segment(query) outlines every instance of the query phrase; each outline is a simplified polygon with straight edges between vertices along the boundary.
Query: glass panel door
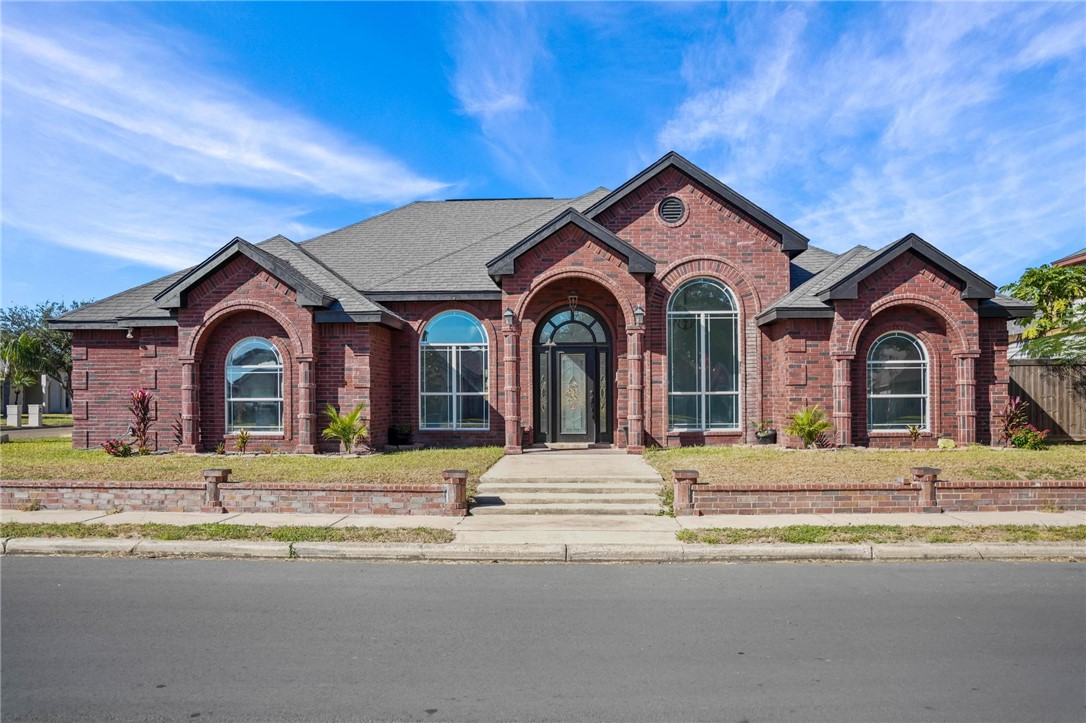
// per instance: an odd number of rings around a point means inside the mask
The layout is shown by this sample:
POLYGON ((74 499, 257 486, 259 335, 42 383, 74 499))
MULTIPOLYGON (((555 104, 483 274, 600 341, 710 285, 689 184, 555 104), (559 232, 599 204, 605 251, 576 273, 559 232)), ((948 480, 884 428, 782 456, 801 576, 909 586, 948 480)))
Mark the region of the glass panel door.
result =
POLYGON ((588 431, 588 382, 585 353, 570 353, 560 352, 559 357, 559 435, 585 435, 588 431))

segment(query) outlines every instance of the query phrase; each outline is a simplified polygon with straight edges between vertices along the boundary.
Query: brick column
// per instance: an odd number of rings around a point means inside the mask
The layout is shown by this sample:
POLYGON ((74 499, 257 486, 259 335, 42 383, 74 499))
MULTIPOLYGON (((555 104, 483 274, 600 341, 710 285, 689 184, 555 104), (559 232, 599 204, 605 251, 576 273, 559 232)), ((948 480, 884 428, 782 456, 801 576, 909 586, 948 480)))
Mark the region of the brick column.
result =
POLYGON ((193 359, 181 359, 181 390, 182 443, 177 450, 181 452, 196 452, 198 443, 199 419, 198 366, 193 359))
POLYGON ((642 350, 641 343, 644 332, 643 328, 627 327, 627 355, 628 377, 627 393, 628 397, 626 422, 628 427, 627 452, 631 454, 642 454, 644 450, 643 439, 643 405, 642 395, 643 387, 642 364, 642 350))
POLYGON ((296 451, 300 453, 312 453, 316 451, 314 443, 314 395, 315 383, 313 377, 313 362, 311 357, 298 357, 298 408, 297 412, 298 428, 298 439, 296 451))
POLYGON ((976 354, 955 354, 957 372, 957 389, 958 397, 957 414, 958 420, 957 443, 964 446, 976 442, 976 393, 975 364, 976 354))
POLYGON ((852 423, 851 400, 851 365, 854 358, 854 353, 834 353, 833 357, 834 361, 834 379, 833 384, 834 402, 833 419, 838 446, 846 446, 851 444, 851 429, 852 423))
POLYGON ((468 474, 466 470, 445 470, 442 474, 443 482, 445 487, 444 514, 451 515, 466 515, 467 511, 466 481, 468 474))
POLYGON ((518 379, 518 365, 519 359, 518 350, 519 336, 515 324, 503 323, 503 332, 505 345, 503 357, 505 382, 504 386, 505 442, 504 450, 506 454, 519 454, 523 453, 519 411, 520 407, 520 395, 518 379))
POLYGON ((942 513, 941 508, 937 506, 936 495, 936 481, 941 469, 926 467, 915 467, 911 469, 912 483, 920 486, 920 494, 916 511, 930 513, 942 513))
POLYGON ((675 516, 687 516, 695 514, 694 508, 693 485, 698 482, 699 474, 696 470, 673 470, 674 498, 673 508, 675 516))

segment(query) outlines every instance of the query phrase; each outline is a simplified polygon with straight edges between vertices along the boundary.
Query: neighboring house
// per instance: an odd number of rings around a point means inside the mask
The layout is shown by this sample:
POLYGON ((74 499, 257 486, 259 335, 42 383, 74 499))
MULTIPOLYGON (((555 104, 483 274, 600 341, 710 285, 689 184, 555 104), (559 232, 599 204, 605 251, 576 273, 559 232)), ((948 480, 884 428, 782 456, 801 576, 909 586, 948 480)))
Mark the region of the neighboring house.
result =
MULTIPOLYGON (((71 412, 71 401, 60 382, 47 375, 41 375, 39 385, 23 389, 19 395, 21 408, 25 414, 28 404, 42 404, 42 413, 62 414, 71 412)), ((14 403, 15 395, 8 382, 5 378, 3 385, 3 403, 5 408, 8 403, 14 403)))
POLYGON ((337 448, 321 439, 326 404, 347 410, 364 401, 373 446, 383 446, 392 425, 410 425, 413 441, 434 445, 502 444, 510 454, 535 444, 559 442, 613 444, 638 453, 647 445, 753 443, 752 420, 772 419, 778 429, 803 405, 818 405, 833 419, 839 444, 908 446, 908 426, 921 425, 926 445, 945 433, 961 443, 992 441, 993 414, 1007 399, 1007 318, 1029 316, 1032 306, 996 293, 993 285, 913 234, 875 250, 860 245, 840 255, 809 245, 807 238, 678 155, 671 152, 614 191, 601 188, 577 198, 417 202, 299 244, 279 236, 255 245, 236 238, 199 265, 68 313, 53 324, 73 332, 75 447, 91 447, 127 429, 127 391, 142 386, 156 395, 158 445, 171 446, 171 422, 181 420, 184 450, 209 450, 244 428, 275 449, 306 452, 337 448))

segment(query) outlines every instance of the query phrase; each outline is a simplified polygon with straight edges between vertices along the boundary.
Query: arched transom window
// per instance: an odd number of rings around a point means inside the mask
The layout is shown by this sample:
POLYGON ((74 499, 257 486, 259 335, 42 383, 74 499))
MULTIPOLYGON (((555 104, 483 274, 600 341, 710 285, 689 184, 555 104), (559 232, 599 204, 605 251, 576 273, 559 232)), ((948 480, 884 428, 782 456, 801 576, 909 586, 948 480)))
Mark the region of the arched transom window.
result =
POLYGON ((420 427, 424 429, 487 429, 489 425, 488 384, 488 342, 485 330, 480 322, 470 314, 460 311, 450 311, 438 315, 427 324, 422 336, 420 350, 420 427))
POLYGON ((730 290, 716 280, 701 278, 686 282, 672 294, 668 309, 669 427, 676 430, 735 430, 740 428, 740 359, 738 349, 738 307, 730 290))
POLYGON ((278 349, 268 339, 253 337, 242 340, 231 349, 226 362, 226 433, 233 433, 245 429, 252 433, 283 433, 283 363, 278 349))
POLYGON ((565 310, 554 314, 547 319, 539 333, 539 344, 602 344, 607 342, 607 333, 600 321, 593 315, 581 310, 565 310))
POLYGON ((923 346, 915 336, 899 332, 892 332, 879 337, 869 350, 867 362, 868 396, 868 430, 873 431, 887 431, 906 430, 911 426, 918 426, 925 430, 929 428, 929 412, 928 360, 923 346))

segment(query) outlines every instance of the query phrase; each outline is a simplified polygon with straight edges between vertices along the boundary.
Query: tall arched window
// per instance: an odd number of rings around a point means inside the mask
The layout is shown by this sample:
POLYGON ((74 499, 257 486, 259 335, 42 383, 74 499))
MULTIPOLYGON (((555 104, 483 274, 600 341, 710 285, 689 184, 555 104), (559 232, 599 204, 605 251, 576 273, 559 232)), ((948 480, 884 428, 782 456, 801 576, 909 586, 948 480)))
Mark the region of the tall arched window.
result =
POLYGON ((668 309, 669 427, 678 430, 735 430, 740 428, 740 360, 738 348, 738 307, 731 292, 720 282, 705 277, 685 282, 672 294, 668 309))
POLYGON ((914 425, 921 427, 925 431, 929 429, 929 401, 928 360, 923 346, 916 337, 902 332, 892 332, 879 337, 870 348, 867 360, 868 400, 868 431, 888 431, 905 430, 914 425))
POLYGON ((485 329, 476 318, 463 311, 450 311, 438 315, 427 324, 422 336, 420 350, 420 428, 425 429, 489 429, 488 379, 488 343, 485 329))
POLYGON ((245 429, 252 433, 281 433, 283 429, 283 364, 278 350, 268 339, 253 337, 242 340, 232 348, 226 359, 226 433, 232 433, 245 429))

